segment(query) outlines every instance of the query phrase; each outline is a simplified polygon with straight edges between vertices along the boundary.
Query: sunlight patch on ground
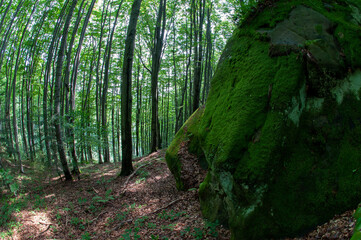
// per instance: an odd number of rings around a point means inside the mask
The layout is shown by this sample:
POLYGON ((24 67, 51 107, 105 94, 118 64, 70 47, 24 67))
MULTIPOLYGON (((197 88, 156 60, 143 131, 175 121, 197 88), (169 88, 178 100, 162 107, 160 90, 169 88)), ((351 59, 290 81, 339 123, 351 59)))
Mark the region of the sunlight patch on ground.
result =
POLYGON ((19 228, 14 230, 14 234, 12 239, 17 240, 21 240, 26 239, 25 237, 31 236, 35 239, 42 238, 48 238, 52 236, 52 229, 51 227, 55 225, 48 216, 49 216, 50 212, 29 211, 25 210, 18 213, 17 216, 20 220, 20 224, 21 224, 19 228))

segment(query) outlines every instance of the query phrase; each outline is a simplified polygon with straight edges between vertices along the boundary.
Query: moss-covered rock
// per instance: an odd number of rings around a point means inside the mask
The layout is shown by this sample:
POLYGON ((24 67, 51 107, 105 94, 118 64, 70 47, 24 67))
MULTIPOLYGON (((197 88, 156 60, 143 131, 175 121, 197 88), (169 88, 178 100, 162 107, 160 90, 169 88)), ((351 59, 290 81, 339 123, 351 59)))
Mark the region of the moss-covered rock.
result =
POLYGON ((280 0, 256 10, 234 33, 225 49, 212 82, 212 87, 205 108, 197 111, 179 132, 167 152, 167 162, 177 181, 177 187, 182 190, 181 164, 177 155, 181 141, 191 140, 192 150, 208 162, 208 174, 199 189, 202 212, 210 221, 218 220, 232 228, 232 239, 265 239, 299 234, 349 208, 356 207, 360 200, 361 184, 361 70, 361 30, 360 21, 361 3, 355 0, 341 1, 323 0, 280 0))

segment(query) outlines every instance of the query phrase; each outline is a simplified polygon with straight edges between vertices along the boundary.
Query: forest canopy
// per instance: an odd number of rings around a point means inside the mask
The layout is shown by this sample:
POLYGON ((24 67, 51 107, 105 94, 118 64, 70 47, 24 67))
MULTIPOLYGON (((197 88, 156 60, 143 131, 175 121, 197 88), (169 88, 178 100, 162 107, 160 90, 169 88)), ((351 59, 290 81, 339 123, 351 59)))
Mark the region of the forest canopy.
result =
MULTIPOLYGON (((120 162, 122 158, 121 149, 121 101, 124 100, 121 93, 122 75, 126 37, 133 1, 125 0, 69 0, 63 1, 41 0, 1 0, 0 5, 0 126, 1 147, 5 147, 4 155, 13 158, 23 173, 22 161, 38 161, 47 166, 60 165, 66 169, 67 162, 71 164, 73 171, 78 172, 78 163, 102 162, 120 162)), ((131 72, 131 104, 129 109, 131 118, 131 143, 133 156, 140 156, 165 147, 169 144, 175 133, 198 106, 204 103, 208 94, 211 79, 221 52, 234 28, 234 10, 238 3, 234 1, 206 0, 178 1, 157 1, 149 0, 141 2, 131 72)))

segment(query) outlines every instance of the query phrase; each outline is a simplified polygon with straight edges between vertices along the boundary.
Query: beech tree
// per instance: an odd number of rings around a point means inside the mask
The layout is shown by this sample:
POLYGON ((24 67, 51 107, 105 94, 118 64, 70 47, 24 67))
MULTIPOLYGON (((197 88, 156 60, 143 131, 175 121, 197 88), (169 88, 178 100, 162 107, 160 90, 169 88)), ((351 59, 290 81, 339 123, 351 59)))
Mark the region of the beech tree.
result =
POLYGON ((127 0, 112 1, 80 0, 45 0, 34 2, 30 0, 1 0, 0 5, 0 134, 1 144, 6 146, 8 156, 22 169, 22 163, 37 162, 58 171, 58 165, 68 181, 72 179, 71 174, 79 175, 81 165, 95 162, 99 163, 122 162, 122 175, 128 175, 133 171, 132 158, 150 153, 166 147, 196 107, 205 102, 214 67, 232 27, 232 19, 224 20, 221 16, 226 3, 215 0, 194 0, 190 1, 160 0, 135 1, 127 0))

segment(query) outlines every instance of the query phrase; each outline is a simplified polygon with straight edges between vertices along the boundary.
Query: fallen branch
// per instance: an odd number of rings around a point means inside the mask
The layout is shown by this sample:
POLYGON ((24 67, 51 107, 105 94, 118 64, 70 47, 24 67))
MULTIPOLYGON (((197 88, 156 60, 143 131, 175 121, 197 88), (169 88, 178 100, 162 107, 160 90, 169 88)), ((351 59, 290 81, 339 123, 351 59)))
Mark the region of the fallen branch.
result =
POLYGON ((180 199, 177 199, 173 201, 167 205, 152 212, 144 216, 146 216, 151 215, 159 212, 160 211, 165 209, 178 202, 185 199, 181 198, 178 198, 180 199))
POLYGON ((127 179, 122 188, 122 190, 120 194, 120 195, 124 194, 128 184, 131 178, 142 168, 146 166, 150 165, 150 163, 146 164, 145 164, 137 168, 127 179))
POLYGON ((97 194, 100 193, 93 187, 92 186, 93 191, 97 194))
POLYGON ((33 238, 34 239, 38 238, 40 236, 49 230, 51 226, 51 224, 49 224, 46 230, 43 231, 33 238))
MULTIPOLYGON (((163 207, 159 208, 152 212, 139 217, 138 218, 140 218, 149 216, 159 212, 160 211, 165 209, 178 202, 185 199, 181 198, 178 198, 180 199, 177 199, 171 202, 167 205, 163 207)), ((116 226, 109 231, 106 232, 112 232, 121 227, 123 224, 132 222, 137 219, 137 218, 133 218, 131 219, 125 220, 116 225, 116 226)))
POLYGON ((90 221, 90 222, 94 222, 96 220, 102 215, 107 212, 105 211, 102 212, 95 218, 90 221))
POLYGON ((51 224, 41 222, 39 222, 39 224, 46 225, 53 225, 51 224))

